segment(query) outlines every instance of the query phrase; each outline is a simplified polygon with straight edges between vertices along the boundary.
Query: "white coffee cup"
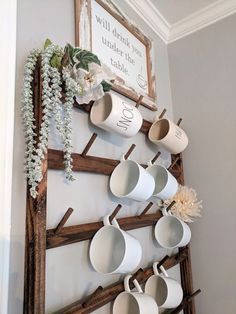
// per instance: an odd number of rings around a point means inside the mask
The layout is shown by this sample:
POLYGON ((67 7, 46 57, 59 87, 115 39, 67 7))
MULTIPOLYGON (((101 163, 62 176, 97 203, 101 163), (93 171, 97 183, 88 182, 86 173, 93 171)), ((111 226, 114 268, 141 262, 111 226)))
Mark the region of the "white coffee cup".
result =
POLYGON ((178 307, 182 301, 183 297, 183 291, 181 285, 177 281, 172 278, 169 277, 166 271, 162 265, 160 268, 162 273, 161 274, 159 273, 157 268, 158 262, 157 262, 153 264, 153 268, 154 274, 147 281, 145 285, 145 293, 146 293, 154 298, 157 303, 159 307, 169 309, 178 307))
POLYGON ((149 132, 148 136, 151 142, 163 148, 172 154, 176 154, 180 153, 184 151, 188 144, 188 138, 185 132, 178 126, 170 120, 166 119, 157 119, 152 125, 149 130, 149 132))
POLYGON ((91 109, 90 116, 91 122, 97 126, 107 131, 117 133, 125 137, 131 137, 137 134, 141 127, 143 122, 142 116, 138 109, 134 106, 128 103, 116 94, 107 93, 99 100, 95 101, 91 109))
POLYGON ((190 241, 191 239, 191 231, 188 225, 180 219, 170 213, 170 210, 168 213, 165 208, 162 212, 163 212, 163 217, 160 218, 157 222, 155 226, 155 236, 156 240, 161 247, 168 249, 173 249, 179 247, 183 247, 187 245, 190 241))
POLYGON ((116 196, 120 198, 124 198, 124 197, 138 201, 145 201, 151 197, 153 193, 155 186, 155 182, 151 174, 148 173, 144 168, 134 161, 130 160, 123 160, 117 165, 112 174, 110 178, 110 188, 112 193, 116 196))
POLYGON ((98 272, 104 274, 108 274, 121 273, 121 274, 133 272, 137 267, 141 261, 142 253, 142 248, 138 240, 132 236, 128 233, 120 229, 118 222, 114 218, 111 225, 109 219, 109 215, 106 215, 103 220, 104 225, 94 236, 91 242, 89 253, 91 263, 94 269, 98 272))
POLYGON ((149 166, 146 169, 153 177, 155 181, 155 188, 153 193, 153 197, 154 196, 162 200, 166 200, 172 198, 176 193, 178 189, 178 183, 176 179, 164 166, 152 164, 153 163, 149 162, 149 166))
POLYGON ((159 312, 158 307, 154 299, 150 296, 144 293, 143 292, 136 278, 133 282, 137 290, 137 291, 133 292, 130 290, 129 281, 132 276, 128 274, 125 278, 124 283, 125 291, 118 295, 114 302, 113 309, 113 314, 158 314, 159 312))

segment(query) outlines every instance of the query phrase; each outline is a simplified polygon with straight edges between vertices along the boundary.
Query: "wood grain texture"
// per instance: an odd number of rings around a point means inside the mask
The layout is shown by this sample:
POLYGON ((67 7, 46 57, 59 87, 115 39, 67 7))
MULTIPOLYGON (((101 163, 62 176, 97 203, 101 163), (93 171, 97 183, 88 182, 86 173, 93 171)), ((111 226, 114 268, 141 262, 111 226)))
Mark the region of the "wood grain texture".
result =
POLYGON ((166 310, 162 313, 165 314, 177 314, 179 313, 186 308, 189 303, 200 293, 201 293, 201 291, 199 288, 198 290, 193 293, 193 294, 189 296, 190 295, 185 295, 181 303, 177 308, 170 310, 166 310))
POLYGON ((61 230, 69 218, 73 212, 73 209, 72 208, 68 208, 68 209, 60 221, 55 229, 55 234, 61 233, 60 232, 61 230))
MULTIPOLYGON (((127 87, 123 87, 120 85, 115 85, 115 83, 112 87, 112 91, 113 90, 118 93, 128 98, 133 101, 137 102, 139 95, 138 93, 131 89, 125 88, 127 87)), ((141 105, 152 111, 157 111, 157 107, 153 100, 148 100, 147 97, 146 98, 144 94, 144 96, 140 104, 141 105)))
MULTIPOLYGON (((185 295, 189 296, 193 294, 193 282, 192 273, 191 256, 190 245, 188 245, 185 249, 187 252, 187 258, 182 262, 180 264, 181 281, 184 294, 185 295)), ((183 161, 182 154, 172 156, 172 162, 178 158, 178 162, 174 165, 179 168, 179 173, 178 180, 180 184, 184 185, 184 178, 183 161)), ((196 314, 195 303, 194 298, 191 298, 186 304, 184 308, 184 314, 196 314)), ((183 249, 180 248, 179 251, 181 252, 183 249)))
POLYGON ((75 0, 74 3, 74 10, 75 16, 74 14, 75 20, 75 44, 76 46, 80 46, 80 34, 79 27, 80 23, 81 9, 81 0, 75 0))
POLYGON ((198 294, 201 293, 201 290, 199 289, 191 295, 189 297, 188 295, 184 297, 184 298, 180 306, 179 306, 171 312, 171 314, 175 314, 180 313, 183 309, 185 312, 185 310, 198 294))
MULTIPOLYGON (((27 189, 26 224, 25 253, 25 266, 24 289, 24 314, 41 314, 45 313, 45 267, 46 245, 46 207, 47 185, 47 155, 42 164, 42 168, 43 178, 38 187, 38 195, 35 200, 30 196, 29 185, 27 189)), ((42 90, 40 60, 39 58, 35 71, 33 84, 34 102, 34 111, 36 123, 36 130, 37 136, 36 140, 38 143, 40 125, 42 120, 41 94, 42 90)))
MULTIPOLYGON (((180 265, 181 281, 184 294, 185 295, 191 295, 193 292, 193 284, 192 271, 191 258, 190 245, 188 245, 186 249, 187 249, 187 256, 186 260, 181 263, 180 265)), ((186 305, 184 309, 184 314, 196 314, 195 303, 194 298, 192 298, 186 305)), ((183 249, 180 249, 180 253, 182 250, 183 249)))
MULTIPOLYGON (((83 157, 81 154, 74 153, 72 154, 73 164, 73 171, 91 172, 94 173, 106 175, 110 176, 115 168, 120 162, 119 160, 115 160, 111 159, 87 155, 83 157)), ((64 170, 63 155, 63 151, 50 149, 48 151, 48 168, 56 170, 64 170)), ((170 171, 176 178, 180 178, 181 174, 179 165, 176 163, 170 171)), ((145 169, 148 165, 142 164, 145 169)))
MULTIPOLYGON (((54 313, 55 314, 87 314, 92 312, 101 307, 109 302, 113 301, 120 293, 124 291, 123 281, 120 281, 103 289, 98 295, 94 297, 94 293, 92 293, 93 299, 85 309, 83 306, 84 301, 80 300, 73 303, 54 313)), ((177 254, 167 259, 163 265, 166 269, 170 268, 174 266, 186 258, 186 254, 185 251, 182 251, 181 254, 177 254)), ((151 266, 147 268, 143 269, 139 276, 139 283, 143 283, 153 274, 153 270, 151 266)), ((131 282, 131 288, 135 287, 131 282)), ((89 297, 85 298, 88 300, 89 297)))
MULTIPOLYGON (((111 175, 111 174, 114 169, 119 163, 121 161, 104 158, 92 156, 87 155, 83 157, 79 154, 74 153, 72 154, 73 164, 73 171, 77 171, 90 172, 102 174, 107 175, 111 175)), ((48 166, 50 169, 59 170, 64 170, 63 157, 63 151, 62 151, 50 149, 48 151, 48 166)))
MULTIPOLYGON (((95 234, 103 225, 103 221, 97 221, 99 222, 94 222, 64 227, 61 229, 60 233, 55 234, 55 229, 51 229, 47 230, 47 249, 49 249, 66 245, 83 241, 92 239, 95 234)), ((134 216, 117 219, 120 226, 123 230, 129 230, 141 228, 154 225, 162 216, 162 212, 158 211, 154 214, 150 214, 139 216, 134 216)))
POLYGON ((86 156, 90 148, 91 148, 97 137, 97 133, 93 133, 93 134, 90 139, 86 146, 85 147, 82 153, 81 154, 82 157, 86 156))

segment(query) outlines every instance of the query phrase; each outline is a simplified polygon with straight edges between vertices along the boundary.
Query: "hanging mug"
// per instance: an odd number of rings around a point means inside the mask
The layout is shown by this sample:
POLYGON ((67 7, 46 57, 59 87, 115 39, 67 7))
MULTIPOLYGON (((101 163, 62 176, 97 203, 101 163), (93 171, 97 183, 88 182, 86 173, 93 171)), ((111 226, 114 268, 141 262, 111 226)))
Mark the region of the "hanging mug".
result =
POLYGON ((131 199, 138 201, 145 201, 151 197, 153 193, 155 186, 155 182, 151 174, 147 172, 144 168, 134 161, 130 160, 126 160, 122 156, 122 161, 118 164, 112 173, 110 180, 110 190, 116 197, 123 198, 125 197, 131 199))
POLYGON ((103 97, 96 101, 94 103, 91 109, 90 116, 91 122, 97 126, 107 131, 117 133, 123 136, 128 138, 133 136, 137 134, 141 127, 143 122, 142 116, 138 109, 134 106, 129 104, 116 94, 105 93, 103 97))
POLYGON ((169 249, 173 249, 179 247, 183 247, 187 245, 190 241, 191 239, 191 231, 188 225, 180 219, 173 215, 169 212, 168 211, 167 213, 166 208, 162 211, 163 213, 163 217, 162 217, 157 221, 154 232, 155 234, 155 238, 159 245, 164 248, 169 249))
POLYGON ((148 172, 152 175, 155 181, 155 188, 153 193, 153 197, 154 196, 162 200, 166 200, 172 198, 176 193, 178 189, 178 183, 176 179, 164 166, 152 164, 152 162, 150 161, 146 170, 148 172))
POLYGON ((109 219, 109 215, 106 215, 103 220, 104 225, 94 236, 91 242, 89 253, 91 263, 94 269, 98 272, 104 274, 127 273, 132 272, 136 269, 139 264, 141 260, 142 254, 142 248, 138 240, 132 236, 128 233, 120 229, 119 225, 116 219, 113 219, 111 224, 109 219))
POLYGON ((157 303, 158 307, 169 309, 178 307, 182 301, 183 297, 183 291, 181 285, 175 280, 169 277, 166 271, 163 266, 160 267, 161 271, 161 275, 157 268, 159 262, 153 263, 153 268, 154 274, 147 281, 145 285, 145 293, 153 297, 157 303))
POLYGON ((159 146, 163 148, 172 154, 176 154, 180 153, 184 151, 188 144, 188 138, 184 130, 170 120, 166 119, 162 118, 164 119, 159 119, 155 121, 152 125, 149 130, 148 136, 150 141, 159 146))
POLYGON ((113 309, 113 314, 158 314, 159 312, 158 307, 154 299, 150 296, 144 293, 143 292, 136 278, 133 282, 137 291, 134 292, 130 290, 129 281, 132 276, 128 274, 125 278, 124 283, 125 291, 118 295, 114 302, 113 309))

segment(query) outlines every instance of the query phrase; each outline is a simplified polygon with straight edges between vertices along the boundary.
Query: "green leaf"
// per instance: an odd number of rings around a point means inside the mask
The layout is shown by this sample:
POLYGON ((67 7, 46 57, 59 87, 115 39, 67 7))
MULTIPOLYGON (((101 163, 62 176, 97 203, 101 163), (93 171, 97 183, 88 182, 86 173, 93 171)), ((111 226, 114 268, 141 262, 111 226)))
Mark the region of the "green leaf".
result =
POLYGON ((73 66, 76 62, 74 61, 75 55, 77 55, 81 50, 81 49, 77 47, 74 48, 73 46, 68 43, 65 47, 64 52, 67 53, 68 53, 70 60, 70 62, 73 66))
POLYGON ((50 63, 52 67, 57 68, 59 69, 61 66, 62 57, 61 57, 56 54, 55 53, 51 59, 50 63))
POLYGON ((81 48, 75 47, 74 47, 68 43, 65 47, 64 51, 69 55, 71 65, 76 65, 77 68, 81 68, 88 71, 88 65, 93 62, 99 65, 101 65, 100 61, 96 55, 89 51, 80 49, 81 48))
POLYGON ((68 53, 70 60, 71 63, 73 59, 73 52, 74 48, 68 43, 65 47, 64 50, 65 53, 68 53))
POLYGON ((83 69, 88 70, 88 64, 92 62, 96 63, 97 64, 101 65, 101 64, 97 56, 94 54, 86 50, 83 50, 76 54, 76 58, 79 62, 78 67, 83 69))
POLYGON ((77 47, 73 49, 73 56, 74 56, 83 50, 77 47))
POLYGON ((52 44, 52 41, 51 40, 47 38, 44 44, 44 49, 45 49, 52 44))
POLYGON ((112 87, 112 85, 111 85, 105 81, 103 80, 101 84, 102 84, 103 88, 103 91, 106 92, 110 91, 112 87))

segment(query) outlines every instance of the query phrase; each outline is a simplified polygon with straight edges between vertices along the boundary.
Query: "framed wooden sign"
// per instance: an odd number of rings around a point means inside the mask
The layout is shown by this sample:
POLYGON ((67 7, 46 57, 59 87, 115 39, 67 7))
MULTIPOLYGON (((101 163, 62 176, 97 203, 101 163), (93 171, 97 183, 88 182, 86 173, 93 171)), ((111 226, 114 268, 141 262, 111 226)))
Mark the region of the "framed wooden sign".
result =
POLYGON ((125 18, 115 6, 105 0, 75 0, 75 33, 76 31, 75 45, 91 51, 98 56, 102 63, 106 64, 115 74, 117 78, 113 87, 113 90, 135 101, 137 100, 140 95, 144 96, 141 104, 152 110, 157 110, 155 102, 156 97, 155 92, 155 78, 152 66, 152 42, 138 29, 125 18))

